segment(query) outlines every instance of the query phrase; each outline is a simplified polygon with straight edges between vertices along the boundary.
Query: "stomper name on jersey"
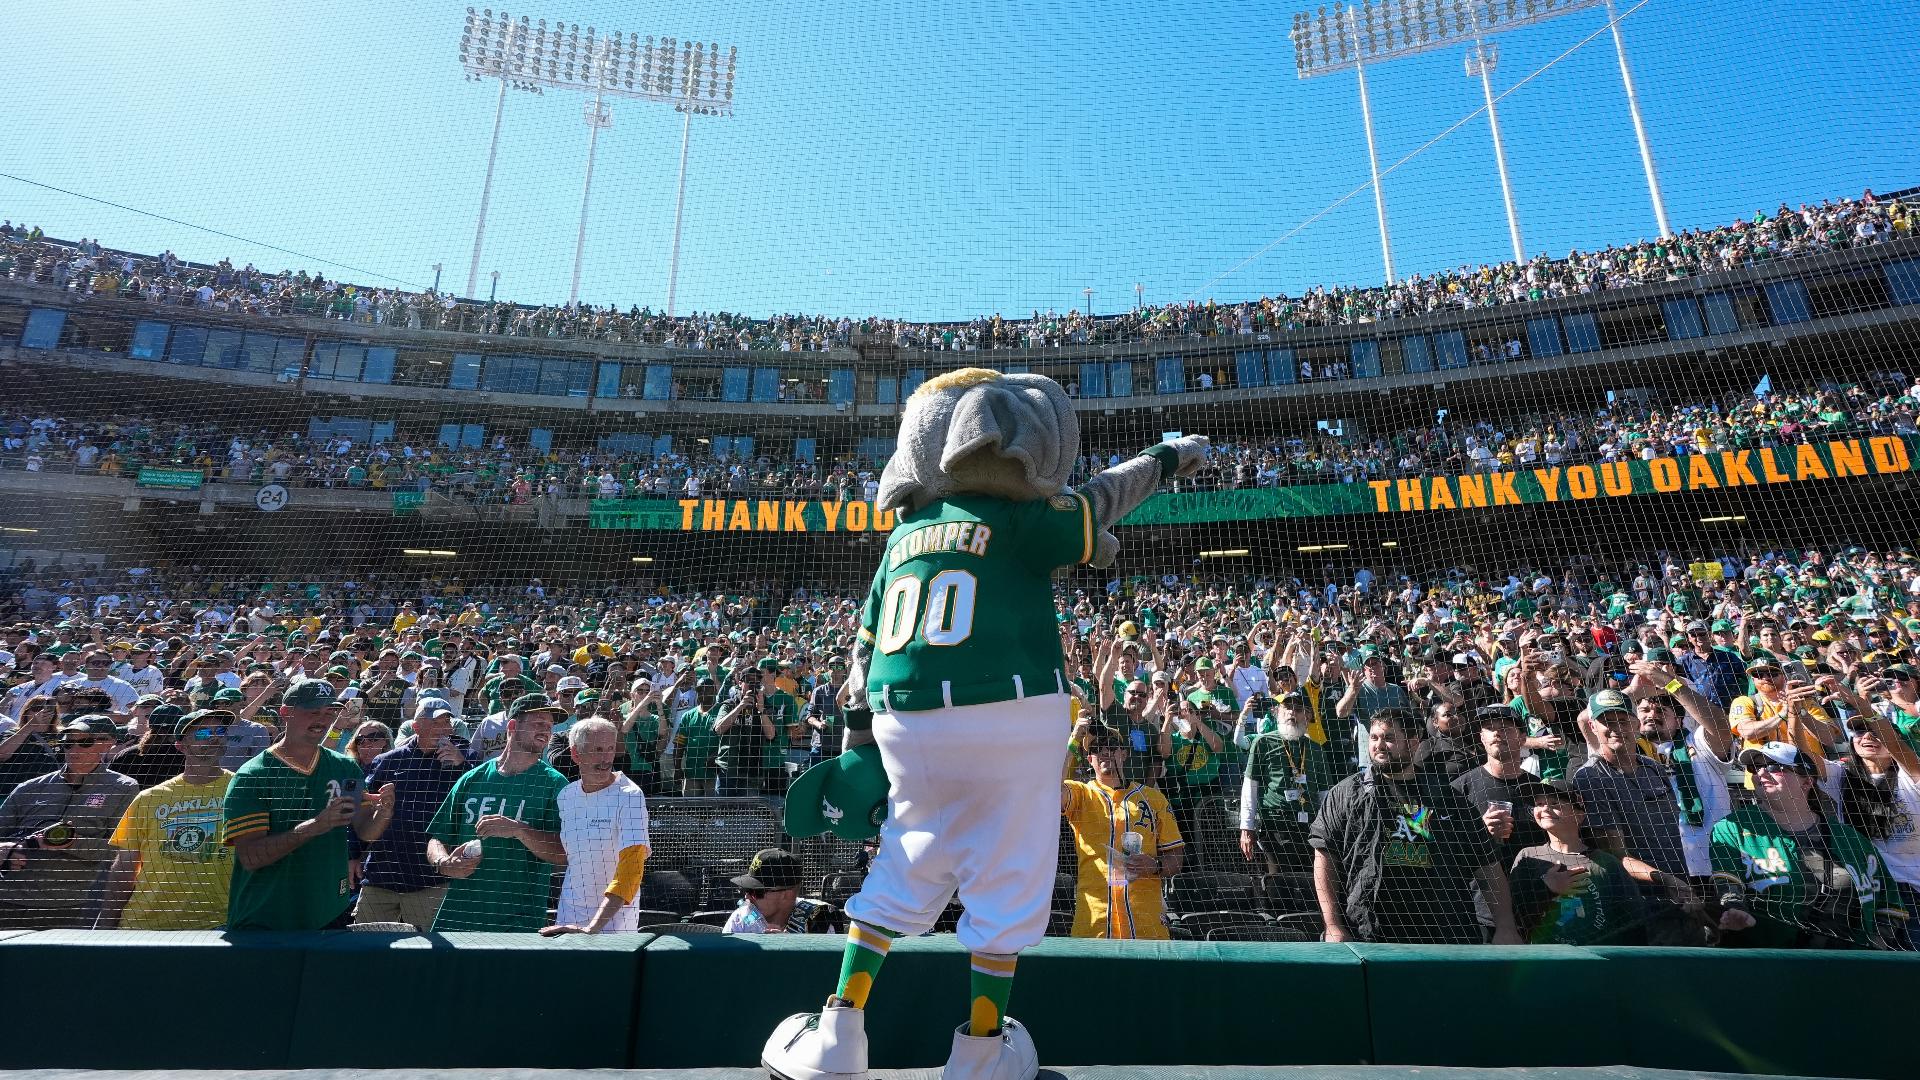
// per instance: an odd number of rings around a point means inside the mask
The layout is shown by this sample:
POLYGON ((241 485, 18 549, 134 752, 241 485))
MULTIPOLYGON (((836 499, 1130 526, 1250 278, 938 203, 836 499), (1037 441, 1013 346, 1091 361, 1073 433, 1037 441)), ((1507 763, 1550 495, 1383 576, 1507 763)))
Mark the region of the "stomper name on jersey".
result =
POLYGON ((965 554, 980 557, 986 557, 992 531, 987 525, 970 522, 944 522, 923 526, 895 540, 888 555, 888 571, 895 570, 908 560, 924 554, 947 553, 965 554))

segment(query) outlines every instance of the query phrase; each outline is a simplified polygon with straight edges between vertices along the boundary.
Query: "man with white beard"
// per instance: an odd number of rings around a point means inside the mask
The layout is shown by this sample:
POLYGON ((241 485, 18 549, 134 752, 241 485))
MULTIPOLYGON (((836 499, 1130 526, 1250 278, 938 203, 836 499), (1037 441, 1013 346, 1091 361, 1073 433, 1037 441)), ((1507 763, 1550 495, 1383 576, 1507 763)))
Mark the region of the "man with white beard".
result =
POLYGON ((1278 698, 1250 703, 1250 712, 1263 706, 1273 707, 1272 729, 1252 739, 1241 786, 1240 843, 1242 854, 1250 862, 1255 859, 1256 848, 1263 854, 1268 873, 1311 874, 1314 855, 1307 842, 1309 826, 1325 792, 1343 777, 1330 748, 1308 735, 1312 716, 1308 696, 1296 689, 1278 698))

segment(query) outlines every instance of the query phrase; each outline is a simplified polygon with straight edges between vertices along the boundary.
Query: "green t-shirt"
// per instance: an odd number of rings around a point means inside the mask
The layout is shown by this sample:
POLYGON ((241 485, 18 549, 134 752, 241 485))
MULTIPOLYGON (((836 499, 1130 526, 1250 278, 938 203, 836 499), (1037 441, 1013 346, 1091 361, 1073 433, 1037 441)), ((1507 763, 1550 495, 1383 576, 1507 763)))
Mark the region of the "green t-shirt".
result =
POLYGON ((1257 818, 1263 827, 1294 825, 1305 830, 1322 797, 1340 778, 1329 748, 1304 736, 1289 740, 1276 733, 1265 733, 1255 737, 1248 750, 1247 776, 1252 779, 1258 797, 1257 818))
POLYGON ((1029 694, 1055 692, 1064 661, 1055 621, 1051 577, 1055 569, 1091 559, 1097 529, 1087 500, 1074 494, 1019 502, 985 496, 963 495, 902 515, 891 535, 861 614, 859 636, 874 647, 867 682, 876 711, 922 711, 945 706, 944 683, 963 704, 1013 699, 1015 675, 1029 694))
POLYGON ((697 708, 685 710, 680 714, 675 740, 681 774, 686 779, 703 780, 711 778, 718 739, 713 730, 713 726, 721 711, 717 707, 708 712, 697 708))
MULTIPOLYGON (((434 931, 536 931, 545 926, 552 877, 560 868, 539 859, 516 838, 490 837, 482 840, 482 861, 470 878, 452 880, 433 926, 434 931)), ((502 774, 498 757, 474 768, 458 780, 429 823, 427 834, 451 848, 476 838, 475 826, 482 816, 501 814, 541 831, 557 832, 560 827, 557 796, 569 781, 544 760, 512 775, 502 774)))
MULTIPOLYGON (((229 930, 315 930, 325 927, 349 909, 352 899, 347 876, 349 824, 309 840, 269 866, 251 872, 234 859, 227 916, 229 930)), ((226 794, 225 842, 230 845, 245 837, 287 832, 322 811, 331 800, 351 789, 363 789, 365 773, 353 759, 321 747, 312 769, 305 773, 290 765, 271 749, 248 760, 235 774, 226 794)))
POLYGON ((1715 886, 1741 892, 1758 925, 1737 935, 1739 945, 1765 947, 1794 945, 1801 929, 1816 929, 1863 946, 1876 931, 1876 912, 1881 909, 1904 911, 1899 896, 1872 842, 1847 824, 1827 819, 1823 844, 1833 861, 1844 867, 1853 887, 1848 891, 1852 901, 1830 916, 1819 917, 1806 906, 1821 893, 1820 884, 1811 878, 1799 849, 1801 840, 1783 829, 1763 808, 1751 805, 1740 807, 1715 825, 1711 833, 1711 861, 1715 886))

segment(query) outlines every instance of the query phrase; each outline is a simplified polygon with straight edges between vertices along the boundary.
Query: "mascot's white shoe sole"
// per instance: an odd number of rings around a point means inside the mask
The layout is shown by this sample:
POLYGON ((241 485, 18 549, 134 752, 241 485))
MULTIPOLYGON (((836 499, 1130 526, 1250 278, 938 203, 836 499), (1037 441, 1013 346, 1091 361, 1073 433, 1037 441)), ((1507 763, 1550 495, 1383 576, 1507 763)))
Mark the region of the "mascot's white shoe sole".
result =
POLYGON ((952 1051, 943 1071, 943 1080, 1035 1080, 1038 1074, 1037 1052, 1028 1031, 1010 1016, 1003 1020, 1001 1034, 977 1038, 966 1034, 968 1025, 963 1024, 956 1030, 952 1051))
POLYGON ((865 1080, 868 1067, 868 1045, 864 1030, 864 1011, 848 1007, 829 1007, 818 1013, 794 1014, 781 1023, 766 1043, 762 1055, 762 1065, 775 1080, 865 1080))

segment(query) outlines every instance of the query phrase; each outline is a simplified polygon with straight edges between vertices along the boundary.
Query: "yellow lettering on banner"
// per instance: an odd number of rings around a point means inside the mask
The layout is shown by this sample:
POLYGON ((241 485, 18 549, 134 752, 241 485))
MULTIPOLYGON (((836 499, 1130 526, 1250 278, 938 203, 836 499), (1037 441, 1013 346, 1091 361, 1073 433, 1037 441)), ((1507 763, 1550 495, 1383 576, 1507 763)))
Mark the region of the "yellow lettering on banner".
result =
POLYGON ((1908 471, 1911 463, 1903 441, 1895 437, 1873 437, 1869 441, 1875 467, 1880 473, 1892 473, 1908 471))
POLYGON ((974 527, 970 549, 970 553, 976 556, 985 556, 987 549, 987 545, 991 535, 991 528, 982 524, 974 527))
POLYGON ((782 531, 793 532, 805 532, 806 528, 803 513, 806 504, 804 502, 788 500, 783 503, 783 514, 782 531))
POLYGON ((1606 494, 1611 497, 1625 496, 1632 493, 1632 480, 1629 462, 1604 463, 1600 468, 1601 481, 1606 494))
POLYGON ((1376 511, 1380 513, 1388 512, 1390 508, 1388 494, 1391 485, 1391 481, 1369 481, 1368 485, 1373 491, 1376 502, 1376 511))
POLYGON ((889 532, 896 526, 896 511, 891 509, 883 510, 876 508, 873 512, 872 530, 889 532))
POLYGON ((1759 482, 1748 463, 1751 452, 1743 450, 1738 452, 1722 451, 1721 456, 1722 468, 1726 478, 1726 486, 1730 488, 1744 485, 1751 486, 1758 486, 1759 482))
POLYGON ((702 529, 706 531, 716 531, 722 529, 725 523, 725 502, 720 500, 704 500, 702 508, 702 529))
POLYGON ((779 503, 764 500, 757 503, 757 516, 756 531, 780 531, 780 512, 779 503))
POLYGON ((1487 507, 1488 501, 1486 479, 1484 475, 1469 475, 1456 478, 1459 489, 1460 503, 1462 507, 1487 507))
POLYGON ((1597 478, 1592 466, 1581 465, 1569 468, 1566 474, 1567 488, 1572 497, 1577 500, 1594 499, 1597 494, 1597 478))
POLYGON ((743 530, 750 530, 754 527, 750 504, 743 500, 733 502, 727 525, 728 531, 743 530))
POLYGON ((1762 473, 1767 483, 1772 484, 1790 481, 1791 477, 1781 470, 1775 456, 1774 448, 1762 448, 1759 452, 1759 458, 1762 468, 1762 473))
POLYGON ((1558 466, 1550 469, 1534 469, 1534 473, 1541 486, 1545 501, 1554 502, 1559 500, 1559 483, 1561 470, 1558 466))
POLYGON ((1673 458, 1653 458, 1648 462, 1651 482, 1657 491, 1664 493, 1678 491, 1682 485, 1677 464, 1673 458))
POLYGON ((1829 473, 1813 445, 1800 443, 1796 448, 1796 479, 1803 480, 1811 478, 1824 480, 1829 478, 1829 473))
POLYGON ((824 502, 820 503, 825 519, 825 531, 831 532, 836 530, 838 521, 842 508, 842 504, 838 502, 824 502))
POLYGON ((694 511, 699 505, 699 500, 685 499, 678 502, 682 510, 681 531, 691 531, 694 511))
POLYGON ((1424 492, 1422 484, 1418 478, 1411 478, 1398 481, 1398 497, 1401 510, 1424 510, 1424 492))
POLYGON ((1429 498, 1429 509, 1437 510, 1442 509, 1458 509, 1453 491, 1445 477, 1434 477, 1432 483, 1429 498))
POLYGON ((856 501, 848 504, 845 511, 845 530, 853 532, 862 532, 867 530, 869 523, 869 504, 863 501, 856 501))
POLYGON ((1497 472, 1490 475, 1494 506, 1521 505, 1522 501, 1515 486, 1517 475, 1509 472, 1497 472))
POLYGON ((1835 477, 1858 476, 1867 476, 1863 449, 1858 439, 1841 441, 1829 442, 1828 448, 1832 458, 1832 470, 1835 477))
POLYGON ((1717 488, 1721 485, 1718 478, 1712 471, 1709 459, 1701 455, 1689 455, 1687 459, 1689 471, 1687 483, 1688 490, 1697 490, 1703 488, 1717 488))

